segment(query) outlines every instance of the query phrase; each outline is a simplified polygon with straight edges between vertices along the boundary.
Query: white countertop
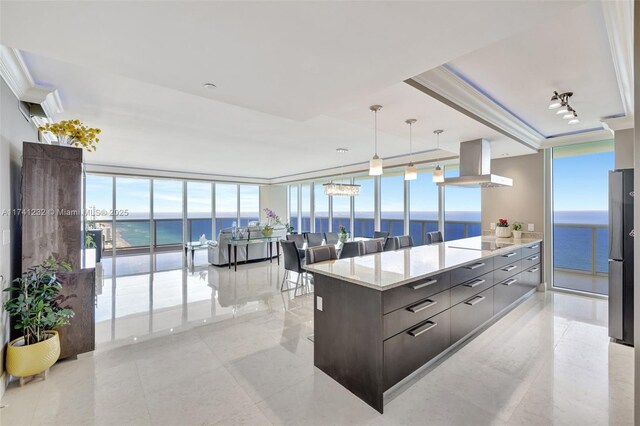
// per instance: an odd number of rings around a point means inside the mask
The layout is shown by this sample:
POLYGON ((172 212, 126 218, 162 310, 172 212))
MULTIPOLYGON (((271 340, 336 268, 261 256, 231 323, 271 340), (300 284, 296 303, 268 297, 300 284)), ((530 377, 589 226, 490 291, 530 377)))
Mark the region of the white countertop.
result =
POLYGON ((445 242, 431 245, 427 245, 351 258, 322 262, 305 266, 306 270, 315 274, 322 274, 378 290, 386 290, 392 288, 471 263, 537 242, 542 239, 525 239, 515 240, 511 238, 499 239, 483 236, 445 242), (482 243, 493 243, 498 247, 504 244, 505 247, 494 250, 481 250, 482 243))

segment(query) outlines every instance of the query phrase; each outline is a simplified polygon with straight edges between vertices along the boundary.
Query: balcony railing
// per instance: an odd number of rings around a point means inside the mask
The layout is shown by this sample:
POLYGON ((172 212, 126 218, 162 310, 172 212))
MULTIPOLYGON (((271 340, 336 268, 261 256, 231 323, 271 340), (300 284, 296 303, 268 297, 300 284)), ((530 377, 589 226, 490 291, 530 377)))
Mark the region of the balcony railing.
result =
POLYGON ((554 259, 554 269, 565 271, 588 273, 594 275, 604 275, 608 273, 608 225, 599 224, 556 223, 554 227, 554 245, 553 249, 554 259))

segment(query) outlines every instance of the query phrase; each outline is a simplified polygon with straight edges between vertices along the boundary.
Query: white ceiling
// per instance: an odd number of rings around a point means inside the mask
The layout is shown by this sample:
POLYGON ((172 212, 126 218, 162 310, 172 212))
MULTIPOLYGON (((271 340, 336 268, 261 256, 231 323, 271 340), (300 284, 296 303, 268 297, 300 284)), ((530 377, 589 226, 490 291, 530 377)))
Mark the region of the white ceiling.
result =
MULTIPOLYGON (((569 16, 582 2, 324 2, 235 2, 4 2, 0 3, 0 42, 22 50, 29 68, 37 82, 57 87, 66 110, 59 118, 77 117, 104 130, 98 152, 87 159, 92 163, 259 178, 272 178, 336 166, 335 147, 350 147, 346 163, 366 162, 372 155, 373 118, 367 107, 376 102, 385 107, 378 117, 381 131, 379 154, 383 157, 405 155, 408 150, 406 118, 416 118, 415 151, 431 150, 436 146, 432 130, 443 127, 442 147, 456 153, 459 141, 483 137, 493 141, 494 156, 526 154, 529 150, 401 82, 408 77, 481 49, 550 21, 555 16, 569 16), (210 81, 218 85, 218 90, 204 90, 201 84, 210 81)), ((423 154, 423 159, 438 156, 433 152, 423 154)))
POLYGON ((570 13, 557 16, 536 27, 463 56, 449 63, 452 68, 466 77, 546 137, 582 130, 601 128, 600 120, 605 117, 616 116, 624 113, 600 2, 590 2, 574 8, 570 13), (560 92, 573 91, 574 95, 569 102, 579 115, 580 123, 576 125, 569 125, 553 111, 547 110, 549 100, 555 89, 560 92))

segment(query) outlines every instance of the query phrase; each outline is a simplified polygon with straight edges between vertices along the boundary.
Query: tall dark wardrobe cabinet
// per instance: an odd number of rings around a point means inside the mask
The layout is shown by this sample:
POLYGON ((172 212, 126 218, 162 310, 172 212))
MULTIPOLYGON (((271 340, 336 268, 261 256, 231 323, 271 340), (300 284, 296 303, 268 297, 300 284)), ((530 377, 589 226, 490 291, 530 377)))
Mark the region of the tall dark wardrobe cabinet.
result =
POLYGON ((22 183, 22 271, 41 263, 49 257, 69 263, 72 268, 72 272, 59 274, 63 285, 63 295, 72 297, 65 303, 76 312, 70 324, 60 329, 61 349, 61 359, 94 350, 95 346, 95 312, 94 308, 95 288, 95 268, 82 269, 82 236, 81 232, 82 216, 82 159, 83 151, 79 148, 24 142, 23 146, 22 183))

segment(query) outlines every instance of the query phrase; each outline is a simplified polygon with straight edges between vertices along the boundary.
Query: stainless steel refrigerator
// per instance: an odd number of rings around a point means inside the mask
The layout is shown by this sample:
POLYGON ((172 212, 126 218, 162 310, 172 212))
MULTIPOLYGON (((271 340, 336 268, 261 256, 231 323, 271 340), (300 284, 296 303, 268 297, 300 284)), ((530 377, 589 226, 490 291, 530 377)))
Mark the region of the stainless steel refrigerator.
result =
POLYGON ((633 336, 634 332, 633 317, 634 288, 633 243, 634 232, 633 225, 633 199, 634 195, 633 182, 633 169, 623 169, 609 172, 609 296, 609 336, 614 338, 617 342, 633 346, 633 336))

